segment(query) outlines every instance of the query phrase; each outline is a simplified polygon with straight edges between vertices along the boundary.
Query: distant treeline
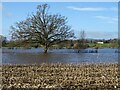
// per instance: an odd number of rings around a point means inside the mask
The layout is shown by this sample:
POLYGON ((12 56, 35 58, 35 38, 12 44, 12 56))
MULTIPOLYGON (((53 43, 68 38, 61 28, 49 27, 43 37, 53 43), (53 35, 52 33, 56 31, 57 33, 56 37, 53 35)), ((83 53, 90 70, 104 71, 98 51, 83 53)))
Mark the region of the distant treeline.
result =
MULTIPOLYGON (((98 39, 100 40, 96 39, 85 39, 84 42, 84 44, 82 40, 78 39, 79 40, 65 40, 58 44, 53 45, 49 48, 60 48, 58 49, 66 48, 70 49, 73 48, 77 49, 82 48, 118 48, 119 46, 118 39, 111 39, 107 40, 103 39, 104 40, 98 39), (98 43, 101 42, 103 43, 98 43)), ((36 48, 43 47, 42 45, 34 42, 17 41, 8 41, 6 37, 2 36, 1 37, 3 38, 0 38, 1 43, 2 41, 1 46, 4 47, 17 47, 32 48, 30 47, 36 48)))

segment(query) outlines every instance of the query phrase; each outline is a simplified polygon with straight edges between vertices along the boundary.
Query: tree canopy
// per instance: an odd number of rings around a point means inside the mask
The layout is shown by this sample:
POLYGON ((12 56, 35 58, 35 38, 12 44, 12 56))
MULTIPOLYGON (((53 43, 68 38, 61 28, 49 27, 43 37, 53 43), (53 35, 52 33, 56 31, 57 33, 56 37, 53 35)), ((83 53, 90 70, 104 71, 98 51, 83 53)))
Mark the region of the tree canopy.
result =
POLYGON ((35 14, 33 14, 25 20, 18 22, 13 26, 11 26, 12 32, 11 30, 12 39, 14 40, 18 40, 26 42, 38 43, 42 45, 44 48, 44 53, 47 53, 49 47, 55 44, 57 44, 65 40, 73 37, 74 35, 73 31, 72 31, 70 26, 67 25, 67 19, 66 17, 59 14, 51 14, 47 11, 49 11, 49 5, 45 4, 41 5, 39 5, 37 6, 37 10, 35 14))

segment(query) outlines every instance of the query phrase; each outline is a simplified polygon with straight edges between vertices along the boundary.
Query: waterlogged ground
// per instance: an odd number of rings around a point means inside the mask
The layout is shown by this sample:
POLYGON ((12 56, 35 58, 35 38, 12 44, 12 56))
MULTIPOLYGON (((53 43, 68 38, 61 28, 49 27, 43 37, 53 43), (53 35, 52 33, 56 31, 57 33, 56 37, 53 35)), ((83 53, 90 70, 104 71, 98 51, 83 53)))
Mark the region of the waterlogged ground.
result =
POLYGON ((36 65, 3 65, 2 68, 2 74, 3 90, 7 89, 12 90, 20 89, 23 88, 30 89, 31 88, 35 90, 39 90, 49 88, 49 90, 82 90, 80 89, 89 90, 87 89, 94 90, 99 90, 103 89, 108 90, 108 89, 113 90, 120 90, 120 85, 119 87, 118 81, 120 78, 118 75, 118 64, 75 64, 38 64, 40 65, 34 64, 36 65))
MULTIPOLYGON (((117 49, 112 49, 108 48, 104 49, 98 49, 98 53, 90 52, 90 53, 83 52, 79 53, 78 54, 78 50, 70 49, 50 49, 48 52, 48 54, 44 54, 42 48, 40 48, 34 49, 36 48, 28 49, 8 49, 6 48, 2 50, 3 54, 2 52, 2 64, 33 64, 38 63, 36 64, 47 63, 64 63, 66 64, 73 63, 77 64, 75 63, 114 63, 118 62, 118 53, 116 53, 117 49)), ((89 50, 92 50, 90 49, 88 49, 88 51, 89 52, 89 50)))

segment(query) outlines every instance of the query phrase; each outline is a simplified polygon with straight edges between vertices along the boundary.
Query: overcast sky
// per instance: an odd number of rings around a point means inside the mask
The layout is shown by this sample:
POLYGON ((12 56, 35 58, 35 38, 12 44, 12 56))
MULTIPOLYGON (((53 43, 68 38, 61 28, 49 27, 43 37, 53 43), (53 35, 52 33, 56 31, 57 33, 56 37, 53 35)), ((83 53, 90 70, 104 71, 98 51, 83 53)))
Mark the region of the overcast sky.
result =
MULTIPOLYGON (((49 11, 51 14, 54 13, 60 14, 67 17, 68 19, 68 25, 72 26, 72 29, 74 29, 75 34, 78 38, 81 30, 84 29, 86 33, 86 37, 88 38, 101 39, 105 39, 116 38, 118 34, 118 3, 108 2, 79 2, 81 3, 77 2, 72 3, 64 2, 52 2, 50 3, 46 3, 51 6, 50 7, 49 11)), ((37 2, 33 3, 27 2, 15 2, 17 3, 11 2, 5 2, 1 4, 3 5, 1 6, 0 4, 0 11, 2 11, 2 34, 7 37, 10 38, 9 34, 10 28, 10 26, 16 24, 14 23, 25 19, 26 19, 27 16, 31 14, 31 13, 36 11, 36 9, 37 5, 42 4, 44 3, 37 2)))

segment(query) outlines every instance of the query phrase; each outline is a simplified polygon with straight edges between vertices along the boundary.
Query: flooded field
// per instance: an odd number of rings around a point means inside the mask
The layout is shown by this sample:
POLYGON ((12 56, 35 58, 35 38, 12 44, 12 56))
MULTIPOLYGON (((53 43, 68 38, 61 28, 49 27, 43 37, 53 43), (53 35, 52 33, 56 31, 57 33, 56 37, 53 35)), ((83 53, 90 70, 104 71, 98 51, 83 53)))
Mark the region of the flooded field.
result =
POLYGON ((5 64, 33 64, 38 63, 36 64, 45 63, 63 63, 67 64, 72 63, 113 63, 118 62, 118 56, 117 49, 111 49, 107 48, 103 49, 98 49, 98 52, 96 53, 95 54, 94 49, 87 49, 83 50, 78 53, 78 50, 72 49, 50 49, 48 52, 48 54, 44 54, 43 51, 43 49, 42 48, 22 49, 9 49, 5 48, 3 49, 2 50, 2 63, 5 64))

